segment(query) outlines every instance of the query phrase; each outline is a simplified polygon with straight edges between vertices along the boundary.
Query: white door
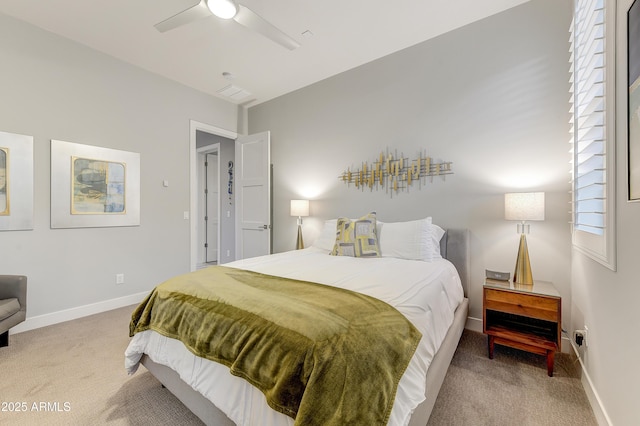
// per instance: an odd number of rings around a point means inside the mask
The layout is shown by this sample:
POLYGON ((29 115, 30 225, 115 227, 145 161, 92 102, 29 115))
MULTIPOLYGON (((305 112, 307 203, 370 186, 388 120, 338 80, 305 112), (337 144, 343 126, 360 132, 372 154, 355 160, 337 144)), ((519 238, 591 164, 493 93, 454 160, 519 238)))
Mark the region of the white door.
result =
POLYGON ((235 166, 236 180, 235 184, 236 216, 236 260, 270 254, 271 250, 271 188, 270 135, 268 131, 253 135, 241 136, 236 139, 235 156, 235 166))

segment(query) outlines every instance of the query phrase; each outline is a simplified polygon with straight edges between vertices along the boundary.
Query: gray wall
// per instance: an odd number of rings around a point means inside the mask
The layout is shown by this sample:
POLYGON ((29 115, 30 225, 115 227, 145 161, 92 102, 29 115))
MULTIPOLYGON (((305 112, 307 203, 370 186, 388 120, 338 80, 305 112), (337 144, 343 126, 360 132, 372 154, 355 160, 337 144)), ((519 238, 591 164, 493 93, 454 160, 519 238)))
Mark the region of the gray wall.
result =
POLYGON ((190 270, 189 222, 183 219, 183 212, 189 210, 189 143, 190 119, 235 131, 237 120, 237 106, 180 85, 4 15, 0 15, 0 130, 34 136, 35 174, 34 178, 35 198, 34 231, 0 231, 0 273, 28 275, 28 316, 33 317, 84 306, 147 291, 164 279, 190 270), (140 227, 65 229, 50 229, 50 139, 131 151, 141 153, 141 223, 140 227), (125 285, 115 285, 116 273, 125 274, 125 285), (163 180, 169 180, 169 188, 162 187, 163 180))
POLYGON ((638 255, 640 251, 640 202, 627 202, 627 107, 626 26, 626 13, 633 0, 619 0, 618 5, 618 23, 617 72, 616 165, 615 176, 617 184, 616 205, 617 270, 613 271, 599 264, 576 250, 572 252, 572 292, 573 298, 572 315, 576 329, 588 325, 588 347, 582 347, 580 351, 584 364, 613 425, 628 426, 640 424, 640 414, 638 410, 638 397, 640 393, 640 366, 638 359, 640 352, 640 341, 637 337, 638 327, 638 302, 640 298, 640 279, 638 275, 638 255))
POLYGON ((472 239, 471 317, 482 318, 481 290, 485 268, 513 272, 518 243, 515 223, 503 220, 503 193, 517 191, 544 191, 546 195, 546 221, 533 223, 528 239, 534 278, 554 282, 563 296, 564 327, 570 327, 570 270, 568 105, 568 29, 571 18, 570 1, 533 1, 484 20, 249 109, 249 133, 271 130, 274 173, 274 251, 293 250, 296 239, 296 219, 289 216, 289 199, 311 198, 311 217, 305 219, 303 231, 307 245, 315 239, 325 219, 340 216, 357 217, 373 209, 384 222, 431 216, 440 226, 470 228, 472 239), (375 159, 388 148, 411 157, 424 150, 433 158, 452 162, 455 174, 392 198, 383 191, 355 190, 337 179, 344 169, 375 159))

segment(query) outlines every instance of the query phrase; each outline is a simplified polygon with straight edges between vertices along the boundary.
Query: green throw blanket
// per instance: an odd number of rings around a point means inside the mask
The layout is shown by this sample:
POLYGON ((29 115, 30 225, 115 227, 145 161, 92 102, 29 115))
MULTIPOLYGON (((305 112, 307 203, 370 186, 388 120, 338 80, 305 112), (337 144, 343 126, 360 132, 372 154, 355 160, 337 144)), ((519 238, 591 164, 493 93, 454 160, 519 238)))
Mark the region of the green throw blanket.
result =
POLYGON ((227 267, 216 266, 173 278, 158 286, 134 312, 130 326, 130 336, 145 330, 153 330, 165 336, 181 340, 193 354, 227 365, 233 375, 244 378, 264 393, 268 403, 272 408, 295 419, 295 425, 387 425, 398 384, 421 337, 420 332, 396 309, 377 299, 358 293, 323 285, 271 276, 227 267))

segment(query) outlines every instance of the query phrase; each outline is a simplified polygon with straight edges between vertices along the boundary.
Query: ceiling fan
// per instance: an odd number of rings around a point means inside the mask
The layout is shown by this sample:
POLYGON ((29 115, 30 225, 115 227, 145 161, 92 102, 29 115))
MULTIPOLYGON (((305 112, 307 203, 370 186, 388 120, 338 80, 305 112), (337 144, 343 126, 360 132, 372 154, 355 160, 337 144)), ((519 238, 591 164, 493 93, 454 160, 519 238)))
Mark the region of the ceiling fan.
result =
POLYGON ((296 41, 273 25, 245 6, 237 3, 233 0, 200 0, 199 3, 153 26, 160 32, 165 32, 175 28, 192 22, 198 19, 214 15, 222 19, 232 19, 242 25, 261 34, 288 49, 293 50, 300 46, 296 41))

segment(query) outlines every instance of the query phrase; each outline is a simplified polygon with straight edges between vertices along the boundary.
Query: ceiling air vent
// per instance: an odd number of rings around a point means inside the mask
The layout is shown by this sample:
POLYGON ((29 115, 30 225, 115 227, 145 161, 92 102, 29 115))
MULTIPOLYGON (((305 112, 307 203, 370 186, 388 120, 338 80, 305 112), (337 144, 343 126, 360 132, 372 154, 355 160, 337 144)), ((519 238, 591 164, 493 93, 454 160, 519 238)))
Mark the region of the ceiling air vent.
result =
POLYGON ((217 91, 217 93, 230 99, 234 101, 240 101, 246 98, 252 94, 245 90, 234 85, 229 85, 217 91))

